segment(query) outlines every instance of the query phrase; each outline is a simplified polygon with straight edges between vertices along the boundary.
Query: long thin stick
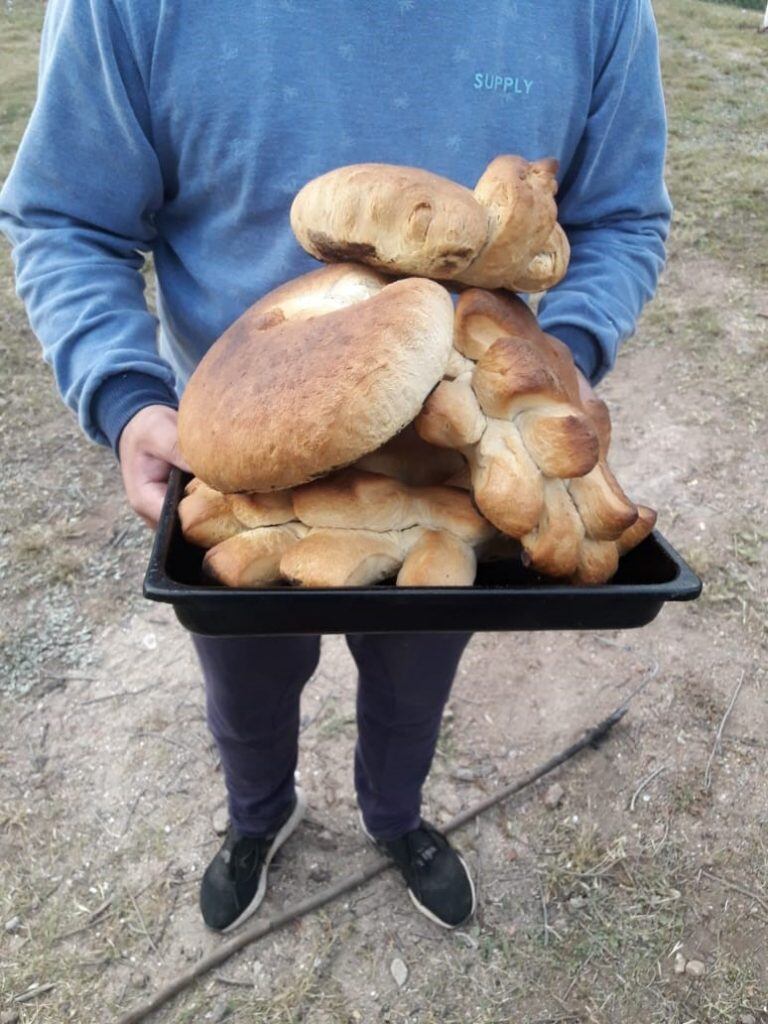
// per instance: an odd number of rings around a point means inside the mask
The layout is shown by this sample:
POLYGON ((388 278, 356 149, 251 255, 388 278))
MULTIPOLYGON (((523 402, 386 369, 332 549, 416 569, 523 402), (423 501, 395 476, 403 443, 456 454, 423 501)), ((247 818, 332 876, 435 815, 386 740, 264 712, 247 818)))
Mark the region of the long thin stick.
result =
POLYGON ((709 757, 706 767, 704 785, 707 792, 711 787, 711 770, 713 761, 716 754, 720 747, 725 725, 738 697, 740 691, 745 677, 745 670, 742 670, 740 677, 718 728, 712 750, 709 757))
MULTIPOLYGON (((198 978, 225 962, 238 951, 289 923, 331 902, 343 894, 364 884, 394 865, 390 859, 380 857, 368 865, 330 885, 304 900, 289 906, 282 911, 247 928, 238 936, 226 942, 179 975, 144 1004, 119 1018, 117 1024, 138 1024, 189 986, 198 978)), ((456 816, 441 830, 446 833, 456 830, 477 817, 486 810, 528 787, 587 747, 596 748, 628 711, 626 701, 603 721, 585 732, 580 739, 521 779, 505 787, 456 816)))

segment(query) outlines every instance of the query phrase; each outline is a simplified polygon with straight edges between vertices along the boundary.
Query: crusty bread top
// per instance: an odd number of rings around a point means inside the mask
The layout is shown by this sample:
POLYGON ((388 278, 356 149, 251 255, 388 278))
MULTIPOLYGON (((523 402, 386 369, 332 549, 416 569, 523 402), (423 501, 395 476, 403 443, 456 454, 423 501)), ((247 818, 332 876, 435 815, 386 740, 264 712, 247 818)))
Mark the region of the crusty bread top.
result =
POLYGON ((488 244, 470 267, 462 273, 462 281, 488 288, 508 287, 510 276, 525 272, 532 259, 543 250, 555 227, 558 210, 555 203, 557 160, 543 160, 530 163, 518 156, 502 155, 491 161, 475 187, 474 198, 486 209, 489 222, 488 244))
POLYGON ((301 484, 347 464, 381 446, 415 417, 429 393, 442 376, 452 347, 453 305, 445 288, 426 279, 409 279, 388 283, 368 268, 346 265, 310 273, 264 298, 237 320, 211 348, 190 378, 179 408, 179 437, 182 453, 198 477, 222 492, 277 490, 301 484))
POLYGON ((351 260, 363 262, 395 274, 414 274, 447 279, 454 278, 476 258, 486 243, 488 233, 487 216, 469 189, 422 169, 385 164, 372 163, 351 165, 331 171, 307 183, 294 198, 290 215, 292 229, 304 248, 317 258, 327 262, 351 260))
POLYGON ((300 244, 312 255, 326 262, 359 261, 397 275, 416 275, 511 291, 546 290, 558 282, 568 269, 569 249, 567 238, 556 222, 557 161, 549 159, 530 162, 520 157, 502 154, 490 163, 473 190, 419 168, 385 164, 358 164, 337 168, 307 183, 296 196, 291 207, 291 225, 300 244))

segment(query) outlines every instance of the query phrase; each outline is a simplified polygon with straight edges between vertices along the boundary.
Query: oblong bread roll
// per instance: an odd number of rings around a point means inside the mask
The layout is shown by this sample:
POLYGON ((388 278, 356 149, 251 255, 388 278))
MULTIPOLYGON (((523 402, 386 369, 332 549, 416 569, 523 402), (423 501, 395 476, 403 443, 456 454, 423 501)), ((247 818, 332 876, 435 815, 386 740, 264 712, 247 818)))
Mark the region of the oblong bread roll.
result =
POLYGON ((401 587, 448 587, 471 586, 475 581, 477 562, 474 550, 459 538, 448 532, 436 530, 426 530, 408 553, 397 577, 397 585, 401 587))
POLYGON ((371 163, 351 165, 333 170, 307 183, 296 195, 290 210, 291 226, 300 244, 317 259, 332 263, 348 260, 359 261, 394 274, 411 274, 442 278, 454 278, 476 258, 486 244, 488 233, 488 217, 469 189, 422 169, 386 164, 371 163))
POLYGON ((248 529, 252 529, 263 526, 281 525, 296 519, 293 506, 291 490, 282 491, 257 494, 234 494, 230 496, 230 503, 233 513, 240 523, 248 529))
POLYGON ((580 563, 582 546, 585 537, 583 524, 564 483, 559 478, 545 481, 543 510, 537 526, 521 540, 523 550, 522 561, 539 572, 555 577, 567 578, 575 572, 580 563))
POLYGON ((237 534, 212 548, 206 553, 203 563, 204 572, 220 582, 232 587, 261 587, 276 583, 280 580, 280 561, 286 551, 298 543, 307 534, 307 528, 297 522, 280 526, 263 527, 237 534))
POLYGON ((469 454, 475 501, 482 515, 501 531, 518 539, 533 530, 538 523, 544 502, 543 477, 527 451, 518 430, 513 423, 499 420, 489 420, 488 425, 479 443, 469 454))
MULTIPOLYGON (((386 285, 370 297, 304 320, 285 320, 279 309, 258 304, 238 319, 210 349, 193 374, 181 399, 178 422, 180 449, 197 476, 216 489, 225 492, 280 490, 300 484, 343 466, 380 447, 413 420, 427 396, 442 376, 452 348, 453 306, 447 290, 432 281, 411 278, 386 285)), ((292 281, 290 291, 323 290, 322 274, 340 275, 337 267, 292 281)), ((344 267, 347 277, 371 276, 365 268, 344 267)))
POLYGON ((441 176, 417 168, 386 164, 358 164, 337 168, 307 183, 296 196, 291 207, 291 226, 298 240, 308 253, 326 262, 356 260, 395 275, 410 274, 511 291, 523 291, 522 283, 551 288, 565 273, 569 251, 564 233, 555 231, 557 212, 555 202, 557 161, 548 159, 530 162, 518 156, 501 155, 490 163, 472 191, 441 176))
POLYGON ((281 559, 280 570, 283 577, 297 586, 313 588, 369 586, 395 574, 402 562, 408 547, 415 542, 421 530, 416 528, 404 534, 396 531, 381 533, 365 530, 352 530, 314 529, 299 543, 287 550, 281 559))
POLYGON ((242 524, 233 513, 229 497, 207 486, 198 479, 194 488, 188 488, 185 497, 179 502, 178 512, 182 533, 188 542, 200 547, 209 548, 239 533, 242 529, 242 524))
POLYGON ((588 538, 583 543, 579 563, 570 581, 577 585, 588 586, 600 585, 610 580, 615 574, 618 567, 619 557, 618 548, 615 542, 592 540, 588 538))
POLYGON ((571 496, 582 518, 587 536, 594 540, 615 541, 636 522, 638 515, 637 507, 627 498, 615 477, 605 462, 601 461, 591 472, 584 476, 569 480, 568 487, 571 496))
POLYGON ((421 412, 415 422, 416 429, 423 440, 434 446, 459 449, 477 442, 485 429, 486 421, 471 385, 471 374, 465 374, 454 380, 443 380, 428 397, 421 412))
POLYGON ((322 528, 386 532, 393 530, 405 531, 415 526, 451 532, 469 543, 479 543, 492 535, 495 529, 477 512, 467 491, 442 485, 411 487, 395 479, 355 469, 349 469, 295 489, 293 493, 293 506, 298 520, 313 528, 322 528))
POLYGON ((623 555, 637 546, 647 537, 651 534, 655 526, 657 518, 656 511, 646 506, 637 505, 638 517, 635 523, 621 534, 617 542, 619 554, 623 555))

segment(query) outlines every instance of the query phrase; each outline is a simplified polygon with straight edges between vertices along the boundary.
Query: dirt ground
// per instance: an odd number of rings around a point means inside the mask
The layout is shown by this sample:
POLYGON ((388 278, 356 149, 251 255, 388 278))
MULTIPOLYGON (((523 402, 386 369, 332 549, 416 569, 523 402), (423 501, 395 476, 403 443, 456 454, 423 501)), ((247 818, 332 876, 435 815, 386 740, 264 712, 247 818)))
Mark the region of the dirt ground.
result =
MULTIPOLYGON (((757 14, 688 0, 658 0, 670 118, 669 180, 677 211, 669 263, 659 294, 602 390, 615 418, 614 466, 630 493, 659 508, 659 526, 705 578, 705 593, 694 605, 670 605, 643 630, 605 633, 483 634, 473 638, 454 688, 425 797, 425 815, 440 823, 544 761, 646 684, 612 737, 454 835, 479 881, 480 907, 469 927, 447 933, 417 915, 392 871, 244 951, 153 1016, 158 1022, 255 1021, 340 1024, 349 1022, 679 1024, 768 1021, 768 844, 766 612, 766 362, 768 335, 768 215, 765 208, 767 37, 756 35, 757 14), (553 809, 543 797, 554 781, 564 790, 553 809), (408 976, 395 980, 394 960, 402 960, 408 976)), ((0 304, 3 387, 2 452, 0 755, 0 1022, 111 1022, 222 941, 202 928, 197 907, 198 877, 219 844, 211 822, 225 795, 218 761, 205 726, 202 687, 188 639, 169 611, 140 598, 150 538, 124 506, 112 456, 85 443, 56 396, 12 288, 4 252, 0 304)), ((358 827, 352 785, 355 677, 343 638, 325 638, 321 667, 304 694, 300 770, 310 815, 278 857, 263 914, 270 914, 371 860, 358 827)), ((17 2, 0 13, 0 171, 7 169, 32 100, 41 4, 17 2)))

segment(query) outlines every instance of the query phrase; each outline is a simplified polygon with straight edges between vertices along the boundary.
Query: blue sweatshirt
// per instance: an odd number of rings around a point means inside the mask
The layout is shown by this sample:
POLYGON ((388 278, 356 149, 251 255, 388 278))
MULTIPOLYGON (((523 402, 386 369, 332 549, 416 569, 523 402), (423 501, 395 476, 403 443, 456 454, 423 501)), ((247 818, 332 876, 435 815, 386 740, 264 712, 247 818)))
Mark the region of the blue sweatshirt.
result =
POLYGON ((305 181, 341 164, 376 161, 424 167, 472 187, 490 160, 501 152, 559 159, 559 212, 573 249, 568 275, 540 304, 540 323, 570 346, 579 365, 594 382, 609 369, 656 284, 663 261, 671 208, 662 179, 666 133, 656 30, 649 0, 292 0, 49 0, 42 40, 37 101, 0 201, 0 224, 12 242, 18 289, 64 398, 91 439, 116 445, 125 422, 148 403, 174 405, 191 371, 214 340, 261 294, 317 265, 294 241, 287 218, 293 196, 305 181), (158 284, 160 329, 145 305, 141 269, 146 252, 153 252, 158 284))

